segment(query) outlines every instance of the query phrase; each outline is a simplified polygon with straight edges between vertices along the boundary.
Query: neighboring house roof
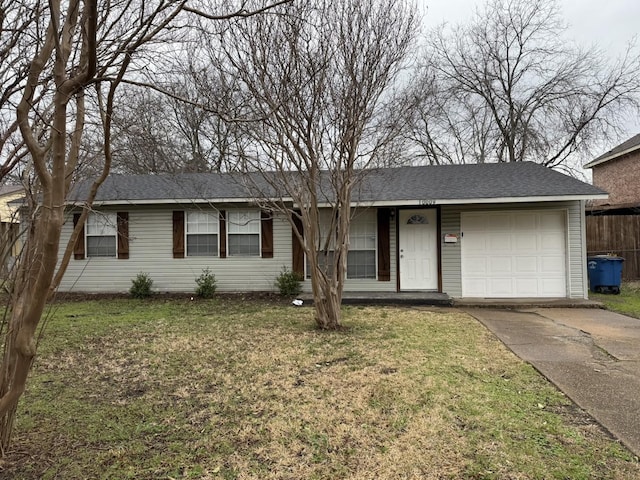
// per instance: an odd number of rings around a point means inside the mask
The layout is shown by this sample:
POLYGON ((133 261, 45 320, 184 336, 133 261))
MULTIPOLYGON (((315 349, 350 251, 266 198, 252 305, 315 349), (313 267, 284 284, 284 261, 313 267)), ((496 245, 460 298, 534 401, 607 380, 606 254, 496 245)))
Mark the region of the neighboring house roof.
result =
POLYGON ((0 186, 0 221, 3 222, 18 223, 18 217, 16 213, 19 206, 17 203, 24 195, 24 189, 22 186, 8 185, 0 186))
POLYGON ((637 134, 624 142, 588 163, 584 165, 584 168, 593 168, 593 167, 614 159, 621 156, 640 149, 640 134, 637 134))
MULTIPOLYGON (((561 173, 531 162, 509 163, 426 166, 373 169, 367 173, 363 181, 353 195, 354 202, 363 203, 409 204, 447 203, 517 202, 574 199, 606 198, 607 192, 561 173)), ((250 201, 253 196, 248 186, 252 182, 267 186, 259 174, 253 173, 249 176, 233 173, 189 173, 168 175, 110 175, 99 190, 95 200, 95 204, 128 204, 175 203, 190 201, 231 202, 236 201, 250 201)), ((87 181, 77 186, 70 198, 70 203, 82 203, 91 184, 87 181)), ((281 196, 272 189, 264 189, 275 197, 281 196)))
POLYGON ((0 186, 0 196, 2 196, 19 192, 23 190, 24 188, 20 185, 2 185, 4 186, 0 186))

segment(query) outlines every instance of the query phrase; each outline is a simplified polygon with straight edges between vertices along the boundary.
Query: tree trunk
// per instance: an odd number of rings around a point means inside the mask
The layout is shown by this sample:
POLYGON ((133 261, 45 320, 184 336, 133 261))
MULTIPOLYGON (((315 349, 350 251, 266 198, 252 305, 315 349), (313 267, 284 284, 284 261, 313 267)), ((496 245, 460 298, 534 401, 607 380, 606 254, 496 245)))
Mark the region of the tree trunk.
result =
POLYGON ((315 312, 314 317, 317 327, 323 330, 338 330, 341 326, 340 322, 341 316, 341 303, 342 293, 340 289, 336 288, 331 279, 326 277, 320 269, 312 269, 312 288, 314 300, 314 308, 315 312))
POLYGON ((337 272, 326 272, 326 269, 321 267, 319 260, 319 246, 315 243, 319 237, 320 224, 317 208, 313 208, 303 213, 303 219, 305 226, 304 237, 305 252, 307 256, 311 278, 311 282, 315 313, 314 318, 318 328, 324 330, 335 330, 340 328, 342 290, 332 278, 337 272))
POLYGON ((26 387, 27 380, 36 352, 36 334, 38 325, 46 305, 48 287, 55 271, 63 214, 61 207, 41 209, 33 225, 29 230, 22 257, 19 262, 11 300, 12 308, 10 312, 3 353, 2 369, 0 373, 0 453, 4 454, 10 443, 18 402, 26 387))

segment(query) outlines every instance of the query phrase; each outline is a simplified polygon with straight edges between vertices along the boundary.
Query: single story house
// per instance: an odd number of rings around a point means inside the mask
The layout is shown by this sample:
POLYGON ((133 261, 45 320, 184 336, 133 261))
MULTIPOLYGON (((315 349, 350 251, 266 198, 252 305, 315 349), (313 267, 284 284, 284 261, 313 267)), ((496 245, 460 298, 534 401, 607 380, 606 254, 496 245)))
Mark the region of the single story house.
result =
MULTIPOLYGON (((371 170, 354 193, 346 291, 359 292, 436 291, 455 297, 505 298, 509 297, 586 298, 588 285, 586 267, 585 224, 585 201, 607 197, 605 191, 555 171, 530 162, 386 168, 371 170)), ((145 272, 154 280, 154 290, 166 292, 194 292, 196 279, 207 266, 216 276, 219 291, 274 291, 274 280, 284 267, 306 274, 306 259, 286 217, 260 210, 238 174, 210 173, 165 175, 111 175, 101 187, 60 287, 62 291, 93 292, 126 292, 137 273, 145 272)), ((62 240, 67 241, 88 187, 80 184, 73 194, 62 240)), ((310 291, 310 281, 304 276, 303 289, 310 291)))

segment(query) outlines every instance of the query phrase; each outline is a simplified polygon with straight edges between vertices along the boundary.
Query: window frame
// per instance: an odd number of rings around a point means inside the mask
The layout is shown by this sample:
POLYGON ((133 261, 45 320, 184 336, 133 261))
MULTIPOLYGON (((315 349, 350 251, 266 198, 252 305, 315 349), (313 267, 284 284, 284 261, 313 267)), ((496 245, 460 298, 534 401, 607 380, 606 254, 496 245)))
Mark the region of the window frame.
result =
POLYGON ((248 208, 243 208, 239 209, 230 209, 226 210, 226 253, 227 257, 248 258, 262 258, 262 214, 260 209, 248 208), (233 246, 229 239, 233 235, 257 235, 257 254, 232 253, 233 246), (240 221, 238 220, 234 221, 232 216, 244 214, 242 213, 247 213, 252 215, 256 218, 251 218, 245 223, 248 225, 257 224, 257 232, 234 232, 232 231, 234 227, 238 228, 240 221))
MULTIPOLYGON (((357 211, 352 216, 350 223, 349 240, 350 247, 347 256, 346 280, 351 280, 358 281, 363 280, 367 281, 378 280, 378 224, 377 213, 375 210, 367 209, 359 212, 357 211), (374 276, 369 277, 355 276, 349 276, 349 255, 353 252, 373 252, 373 260, 374 276), (366 237, 370 234, 373 238, 373 248, 365 249, 360 248, 358 249, 353 249, 352 230, 354 224, 359 218, 363 218, 363 223, 371 225, 372 232, 367 232, 366 237)), ((329 222, 328 216, 321 213, 320 224, 320 231, 323 240, 326 239, 327 231, 327 225, 329 222)), ((307 256, 305 253, 304 258, 304 276, 305 280, 311 279, 308 264, 307 256)), ((329 251, 329 255, 332 256, 335 250, 332 245, 329 251)))
POLYGON ((203 257, 213 258, 220 257, 220 212, 217 210, 204 210, 200 209, 196 210, 192 209, 193 210, 185 210, 184 225, 184 258, 190 257, 194 258, 203 257), (195 236, 198 235, 215 235, 216 239, 214 247, 215 247, 215 253, 211 255, 208 254, 204 255, 197 255, 189 254, 189 236, 195 236), (206 215, 215 219, 215 231, 199 232, 189 232, 189 224, 199 224, 196 222, 190 222, 189 219, 190 215, 194 215, 196 214, 206 215))
POLYGON ((87 216, 84 227, 85 258, 118 258, 118 237, 117 212, 106 212, 90 211, 87 216), (89 248, 89 237, 95 238, 108 237, 112 237, 114 240, 114 250, 113 255, 92 255, 89 248), (107 225, 113 229, 113 233, 106 234, 102 233, 100 234, 90 233, 90 227, 95 225, 103 228, 107 225), (91 221, 98 218, 102 218, 107 220, 97 223, 91 221))

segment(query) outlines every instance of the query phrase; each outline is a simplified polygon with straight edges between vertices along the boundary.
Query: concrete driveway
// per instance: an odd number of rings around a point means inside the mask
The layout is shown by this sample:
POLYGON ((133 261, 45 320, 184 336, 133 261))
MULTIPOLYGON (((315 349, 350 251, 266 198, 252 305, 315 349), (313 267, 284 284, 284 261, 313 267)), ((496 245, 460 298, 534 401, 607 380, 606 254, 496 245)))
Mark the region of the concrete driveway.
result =
POLYGON ((497 310, 480 308, 464 310, 481 322, 518 356, 531 364, 578 405, 592 416, 636 455, 640 457, 640 320, 603 310, 574 308, 545 308, 526 310, 497 310))

